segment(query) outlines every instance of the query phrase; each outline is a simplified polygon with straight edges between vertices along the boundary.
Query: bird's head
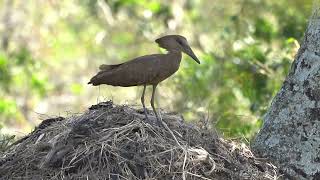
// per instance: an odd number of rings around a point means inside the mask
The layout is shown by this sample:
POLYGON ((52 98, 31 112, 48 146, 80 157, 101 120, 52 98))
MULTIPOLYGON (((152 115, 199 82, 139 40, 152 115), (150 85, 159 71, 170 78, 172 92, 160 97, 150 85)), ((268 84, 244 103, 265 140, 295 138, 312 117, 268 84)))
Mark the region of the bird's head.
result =
POLYGON ((188 55, 193 59, 199 64, 200 64, 200 62, 190 47, 188 43, 186 38, 180 35, 169 35, 156 39, 155 41, 160 47, 165 49, 169 51, 177 51, 186 53, 188 55))

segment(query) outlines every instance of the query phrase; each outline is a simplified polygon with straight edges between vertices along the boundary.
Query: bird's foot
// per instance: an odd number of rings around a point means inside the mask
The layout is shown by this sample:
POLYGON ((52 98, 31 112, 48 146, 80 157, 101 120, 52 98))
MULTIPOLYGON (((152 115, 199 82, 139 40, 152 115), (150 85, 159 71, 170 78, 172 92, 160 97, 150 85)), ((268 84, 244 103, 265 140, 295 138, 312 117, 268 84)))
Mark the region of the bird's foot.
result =
POLYGON ((154 126, 154 125, 157 126, 160 124, 161 124, 161 122, 159 123, 160 122, 156 119, 157 118, 153 116, 149 116, 147 117, 146 117, 142 120, 145 122, 154 126))
POLYGON ((147 114, 147 112, 145 108, 144 110, 145 120, 149 121, 147 114))
POLYGON ((137 110, 138 113, 143 114, 144 114, 144 118, 145 120, 149 120, 147 114, 148 116, 148 113, 146 109, 141 109, 137 110))
POLYGON ((162 125, 163 127, 163 123, 161 119, 157 119, 157 125, 161 127, 162 125))
POLYGON ((159 127, 163 126, 163 122, 161 118, 158 116, 157 112, 155 112, 155 116, 156 118, 157 124, 159 127))
POLYGON ((146 113, 145 116, 144 120, 148 120, 149 122, 149 119, 146 113))
POLYGON ((163 125, 162 118, 161 120, 157 114, 149 114, 149 117, 148 114, 148 110, 146 109, 139 109, 138 111, 141 115, 143 112, 144 116, 143 120, 151 124, 159 126, 163 126, 163 125))

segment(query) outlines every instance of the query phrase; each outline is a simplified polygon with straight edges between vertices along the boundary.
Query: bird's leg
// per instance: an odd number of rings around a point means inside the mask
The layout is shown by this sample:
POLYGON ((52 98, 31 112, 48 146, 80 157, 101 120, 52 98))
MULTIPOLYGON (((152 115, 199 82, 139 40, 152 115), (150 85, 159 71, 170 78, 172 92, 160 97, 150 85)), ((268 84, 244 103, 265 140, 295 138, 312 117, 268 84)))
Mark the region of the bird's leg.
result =
POLYGON ((143 106, 145 116, 146 120, 148 119, 147 114, 147 112, 144 101, 144 97, 146 88, 146 84, 145 83, 143 90, 141 98, 141 102, 143 106))
POLYGON ((152 95, 151 100, 151 105, 155 115, 159 124, 162 124, 159 118, 155 108, 154 105, 154 98, 155 92, 157 85, 156 83, 155 85, 153 85, 152 95))

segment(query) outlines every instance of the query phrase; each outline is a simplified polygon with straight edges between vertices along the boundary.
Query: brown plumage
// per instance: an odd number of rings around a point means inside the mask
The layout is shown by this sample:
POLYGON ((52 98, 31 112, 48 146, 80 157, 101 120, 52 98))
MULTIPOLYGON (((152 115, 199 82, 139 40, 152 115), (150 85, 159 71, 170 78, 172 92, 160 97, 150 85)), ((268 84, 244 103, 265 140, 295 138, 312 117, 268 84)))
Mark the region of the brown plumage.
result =
POLYGON ((154 95, 156 87, 159 83, 169 77, 177 71, 180 65, 181 59, 181 51, 187 54, 200 64, 200 62, 191 49, 188 44, 187 40, 183 36, 177 35, 167 35, 156 40, 155 42, 161 47, 167 50, 169 52, 166 54, 155 54, 138 57, 124 63, 113 65, 102 65, 99 67, 100 71, 92 78, 88 84, 91 84, 95 86, 102 84, 105 84, 115 86, 129 87, 130 86, 144 86, 142 95, 141 100, 144 110, 147 119, 147 113, 145 108, 144 99, 145 90, 147 85, 153 85, 153 88, 151 101, 151 105, 156 116, 159 121, 157 113, 154 107, 154 95))

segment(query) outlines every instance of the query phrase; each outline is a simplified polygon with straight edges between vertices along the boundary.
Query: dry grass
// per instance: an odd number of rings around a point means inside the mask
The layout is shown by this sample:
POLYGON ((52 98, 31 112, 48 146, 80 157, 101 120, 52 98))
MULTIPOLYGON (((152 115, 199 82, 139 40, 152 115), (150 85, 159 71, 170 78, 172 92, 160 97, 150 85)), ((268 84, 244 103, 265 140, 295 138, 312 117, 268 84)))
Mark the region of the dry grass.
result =
POLYGON ((16 143, 3 153, 0 162, 0 179, 131 179, 252 179, 277 179, 276 168, 267 162, 255 158, 248 147, 242 144, 224 140, 213 131, 185 123, 180 116, 169 114, 162 114, 163 119, 167 124, 171 131, 154 123, 154 116, 150 115, 150 122, 144 121, 142 112, 126 106, 115 106, 109 101, 92 106, 86 114, 65 118, 55 118, 45 120, 30 134, 16 143), (177 141, 172 137, 173 133, 177 141))

